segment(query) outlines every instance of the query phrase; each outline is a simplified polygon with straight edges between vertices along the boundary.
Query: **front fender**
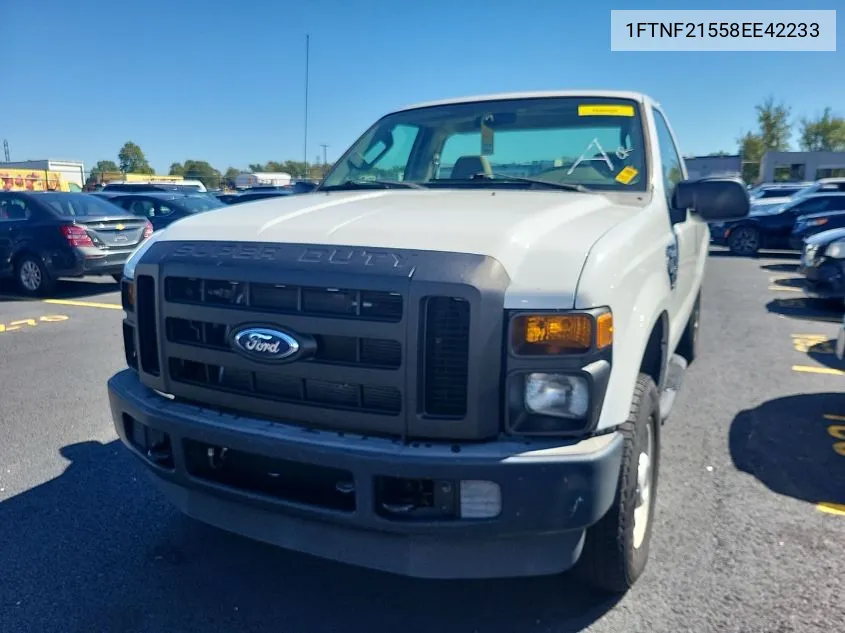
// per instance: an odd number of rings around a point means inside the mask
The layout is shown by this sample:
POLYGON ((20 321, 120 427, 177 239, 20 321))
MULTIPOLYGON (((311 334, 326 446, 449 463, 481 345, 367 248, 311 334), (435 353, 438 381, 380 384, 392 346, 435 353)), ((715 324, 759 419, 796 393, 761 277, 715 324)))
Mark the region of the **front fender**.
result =
MULTIPOLYGON (((672 236, 667 217, 646 212, 603 237, 591 250, 580 279, 576 299, 576 308, 584 309, 598 305, 609 305, 613 313, 613 342, 612 369, 607 391, 597 428, 601 429, 615 426, 625 421, 629 413, 636 381, 641 368, 645 350, 653 328, 664 312, 670 314, 670 300, 671 290, 666 268, 666 248, 672 236)), ((680 335, 677 324, 670 320, 666 335, 670 348, 680 335)), ((665 370, 666 357, 661 370, 665 370)))

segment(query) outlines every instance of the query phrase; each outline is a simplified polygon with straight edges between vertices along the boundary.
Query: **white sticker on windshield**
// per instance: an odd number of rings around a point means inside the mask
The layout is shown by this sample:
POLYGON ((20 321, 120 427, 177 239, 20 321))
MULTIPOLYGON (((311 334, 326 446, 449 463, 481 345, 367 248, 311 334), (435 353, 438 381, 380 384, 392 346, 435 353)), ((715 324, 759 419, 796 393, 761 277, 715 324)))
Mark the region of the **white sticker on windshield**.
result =
POLYGON ((583 162, 590 162, 601 161, 605 162, 610 170, 614 170, 614 166, 604 149, 602 147, 597 138, 594 138, 588 145, 584 151, 574 163, 567 172, 567 175, 571 175, 578 166, 583 162), (594 155, 588 158, 587 156, 593 146, 599 155, 594 155))
POLYGON ((633 148, 627 148, 623 146, 620 146, 616 149, 615 154, 619 159, 623 161, 628 158, 629 155, 633 152, 633 148))

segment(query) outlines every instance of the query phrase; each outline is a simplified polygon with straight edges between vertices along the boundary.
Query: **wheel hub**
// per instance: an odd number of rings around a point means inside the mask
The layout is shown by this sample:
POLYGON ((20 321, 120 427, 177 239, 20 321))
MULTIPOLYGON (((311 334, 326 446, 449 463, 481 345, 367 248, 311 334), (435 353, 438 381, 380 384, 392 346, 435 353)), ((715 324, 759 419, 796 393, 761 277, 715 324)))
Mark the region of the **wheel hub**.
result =
POLYGON ((633 544, 635 549, 639 548, 644 541, 650 518, 651 506, 651 494, 653 483, 652 455, 654 446, 652 426, 650 422, 646 427, 646 437, 637 461, 637 484, 635 497, 636 501, 634 512, 633 544))
POLYGON ((20 280, 25 289, 31 291, 36 291, 40 287, 42 280, 41 271, 36 263, 28 260, 23 263, 20 270, 20 280))

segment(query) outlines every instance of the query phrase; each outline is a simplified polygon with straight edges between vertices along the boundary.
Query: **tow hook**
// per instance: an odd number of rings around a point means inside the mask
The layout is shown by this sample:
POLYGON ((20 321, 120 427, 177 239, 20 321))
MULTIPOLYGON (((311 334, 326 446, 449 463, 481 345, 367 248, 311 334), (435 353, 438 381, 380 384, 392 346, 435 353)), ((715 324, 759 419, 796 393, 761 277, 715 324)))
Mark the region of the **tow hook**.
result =
POLYGON ((228 449, 224 447, 207 447, 207 456, 209 467, 214 470, 221 468, 225 460, 228 449))

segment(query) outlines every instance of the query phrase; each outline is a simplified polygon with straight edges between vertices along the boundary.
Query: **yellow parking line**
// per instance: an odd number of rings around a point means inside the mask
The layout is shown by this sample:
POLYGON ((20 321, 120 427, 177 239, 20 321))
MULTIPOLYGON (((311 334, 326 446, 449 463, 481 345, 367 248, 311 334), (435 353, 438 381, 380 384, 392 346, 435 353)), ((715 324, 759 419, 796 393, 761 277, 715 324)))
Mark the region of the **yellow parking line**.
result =
POLYGON ((798 292, 802 292, 802 289, 793 287, 785 286, 778 286, 772 285, 767 288, 772 291, 777 291, 798 292))
POLYGON ((845 416, 843 416, 832 414, 824 414, 823 417, 828 420, 837 421, 845 421, 845 416))
POLYGON ((797 372, 812 373, 832 375, 841 375, 845 374, 844 371, 832 368, 797 365, 792 366, 792 370, 797 372))
POLYGON ((816 507, 819 511, 840 516, 845 516, 845 504, 840 504, 827 502, 817 503, 816 507))
POLYGON ((105 303, 94 302, 74 300, 58 299, 46 299, 42 302, 51 304, 75 306, 84 307, 88 307, 106 309, 122 310, 121 304, 105 303))

